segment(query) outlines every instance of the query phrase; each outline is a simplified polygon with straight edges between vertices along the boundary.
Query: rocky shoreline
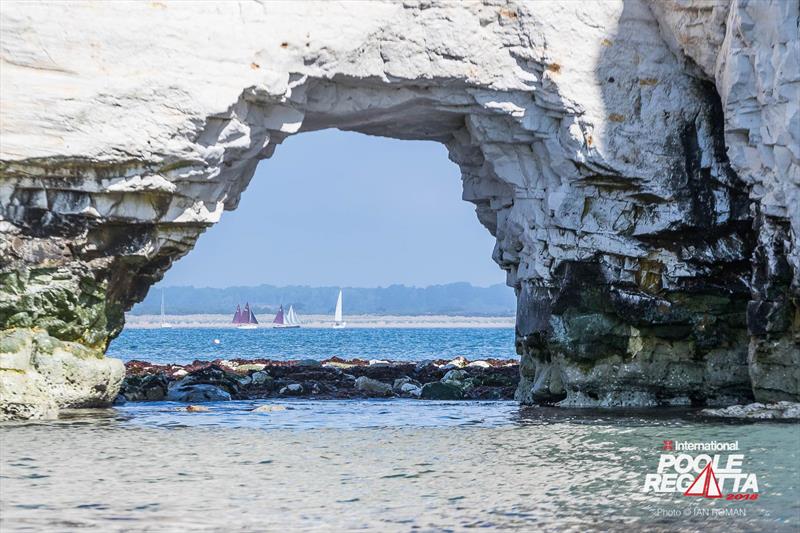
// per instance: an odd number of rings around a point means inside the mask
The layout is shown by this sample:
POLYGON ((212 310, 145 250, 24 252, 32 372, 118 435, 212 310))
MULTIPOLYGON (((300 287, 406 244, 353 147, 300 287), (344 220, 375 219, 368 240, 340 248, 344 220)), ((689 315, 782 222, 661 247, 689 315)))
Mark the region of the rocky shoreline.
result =
POLYGON ((376 360, 345 360, 335 357, 323 361, 311 360, 276 361, 267 359, 198 361, 185 365, 159 365, 137 360, 126 362, 126 374, 116 403, 139 401, 172 401, 190 403, 233 400, 290 397, 311 397, 318 399, 381 398, 398 397, 439 400, 512 400, 519 381, 519 363, 515 360, 486 359, 471 362, 462 357, 451 360, 430 360, 418 362, 407 362, 376 360))
POLYGON ((800 403, 796 402, 781 401, 767 404, 756 402, 745 405, 734 405, 717 409, 705 409, 701 411, 702 416, 735 419, 762 420, 800 420, 800 403))

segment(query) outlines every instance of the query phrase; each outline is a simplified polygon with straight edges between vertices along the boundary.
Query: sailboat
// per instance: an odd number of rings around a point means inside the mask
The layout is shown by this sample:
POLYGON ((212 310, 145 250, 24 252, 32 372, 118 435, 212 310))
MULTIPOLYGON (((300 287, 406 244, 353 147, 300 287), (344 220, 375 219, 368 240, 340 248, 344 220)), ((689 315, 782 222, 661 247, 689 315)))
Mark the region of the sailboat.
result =
POLYGON ((238 304, 233 318, 232 323, 237 325, 237 329, 257 329, 258 322, 253 312, 250 308, 247 302, 242 310, 238 304))
POLYGON ((333 329, 342 329, 346 327, 346 322, 343 321, 342 300, 342 289, 339 292, 335 310, 333 329))
POLYGON ((281 305, 273 321, 273 328, 279 328, 283 329, 294 328, 300 328, 301 324, 294 310, 292 305, 290 305, 288 311, 284 314, 283 306, 281 305))
POLYGON ((165 313, 164 290, 162 289, 161 295, 161 299, 160 328, 171 328, 173 324, 166 322, 165 313))

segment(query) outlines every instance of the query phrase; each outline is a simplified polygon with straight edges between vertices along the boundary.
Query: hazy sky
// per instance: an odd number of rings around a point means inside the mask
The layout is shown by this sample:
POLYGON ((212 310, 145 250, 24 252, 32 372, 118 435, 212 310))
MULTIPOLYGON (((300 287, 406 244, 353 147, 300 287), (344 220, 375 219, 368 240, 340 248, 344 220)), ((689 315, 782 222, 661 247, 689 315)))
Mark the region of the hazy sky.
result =
POLYGON ((278 146, 272 158, 261 162, 236 211, 225 212, 220 222, 201 236, 195 249, 173 266, 159 286, 187 285, 221 287, 233 285, 288 284, 374 287, 398 283, 421 286, 465 280, 479 286, 505 282, 505 275, 491 259, 494 239, 478 221, 472 204, 462 201, 459 168, 448 159, 444 146, 434 142, 402 141, 332 130, 295 135, 278 146))

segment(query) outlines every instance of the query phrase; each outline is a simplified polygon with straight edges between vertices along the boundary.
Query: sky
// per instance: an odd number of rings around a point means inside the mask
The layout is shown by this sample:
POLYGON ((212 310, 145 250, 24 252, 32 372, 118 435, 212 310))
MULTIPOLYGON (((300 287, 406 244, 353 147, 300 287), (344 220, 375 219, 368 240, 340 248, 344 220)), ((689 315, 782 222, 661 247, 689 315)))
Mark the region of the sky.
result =
POLYGON ((445 147, 435 142, 397 140, 335 130, 327 130, 293 135, 277 148, 272 158, 261 161, 236 210, 224 212, 220 222, 202 234, 194 250, 173 265, 159 286, 225 287, 235 285, 295 285, 373 287, 400 284, 419 286, 463 281, 482 286, 505 282, 505 275, 491 259, 495 238, 478 222, 473 205, 463 200, 459 168, 448 159, 445 147))

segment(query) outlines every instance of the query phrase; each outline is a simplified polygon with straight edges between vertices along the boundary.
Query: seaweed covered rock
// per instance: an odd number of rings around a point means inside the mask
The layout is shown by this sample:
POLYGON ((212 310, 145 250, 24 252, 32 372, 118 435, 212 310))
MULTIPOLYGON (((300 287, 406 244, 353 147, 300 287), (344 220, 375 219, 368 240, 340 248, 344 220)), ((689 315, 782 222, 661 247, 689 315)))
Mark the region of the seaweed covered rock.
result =
POLYGON ((423 385, 421 389, 421 398, 429 400, 459 400, 463 398, 464 394, 461 388, 451 383, 439 382, 431 382, 423 385))
POLYGON ((355 388, 358 390, 371 395, 382 396, 389 396, 392 392, 392 386, 386 383, 362 375, 355 380, 355 388))
POLYGON ((220 387, 208 384, 188 382, 184 379, 171 383, 168 390, 166 398, 169 401, 193 403, 221 401, 226 401, 231 400, 231 395, 225 390, 220 387))
POLYGON ((142 374, 126 376, 121 387, 120 394, 123 395, 126 401, 157 401, 166 399, 169 382, 165 374, 142 374))
POLYGON ((331 399, 396 397, 419 398, 423 396, 424 385, 429 385, 427 394, 445 399, 484 399, 489 400, 512 399, 519 377, 517 361, 491 360, 484 365, 472 366, 466 365, 461 369, 446 370, 449 361, 439 360, 417 366, 404 362, 385 361, 377 368, 365 361, 333 359, 309 366, 301 361, 239 360, 235 361, 217 360, 208 362, 196 361, 187 365, 155 365, 142 361, 131 361, 127 363, 128 374, 123 381, 122 392, 126 401, 156 401, 161 400, 197 402, 231 399, 261 399, 285 396, 331 399), (381 375, 387 382, 369 376, 381 375), (354 374, 344 373, 340 368, 346 368, 354 374))

